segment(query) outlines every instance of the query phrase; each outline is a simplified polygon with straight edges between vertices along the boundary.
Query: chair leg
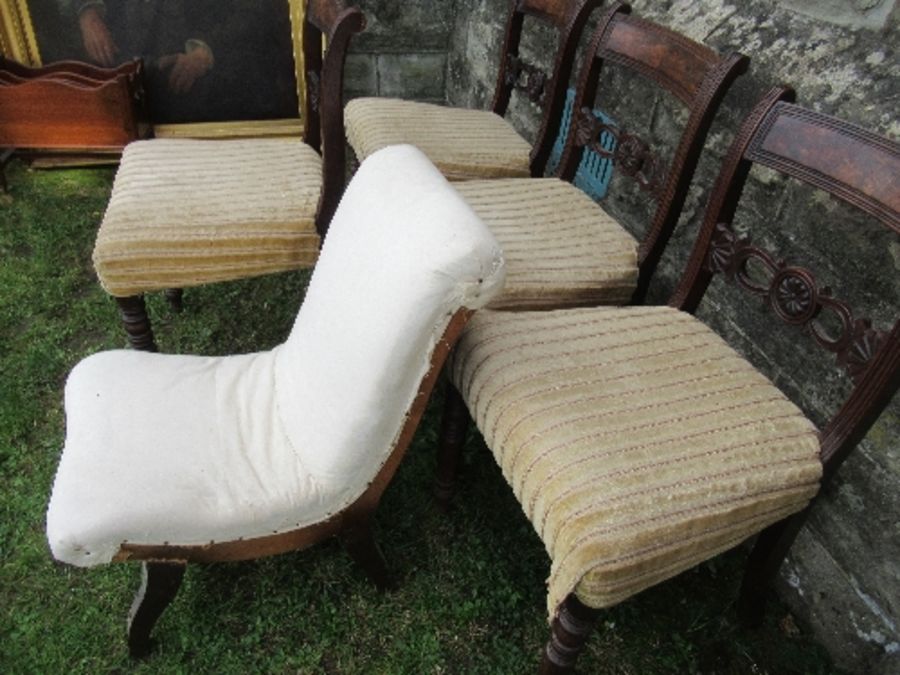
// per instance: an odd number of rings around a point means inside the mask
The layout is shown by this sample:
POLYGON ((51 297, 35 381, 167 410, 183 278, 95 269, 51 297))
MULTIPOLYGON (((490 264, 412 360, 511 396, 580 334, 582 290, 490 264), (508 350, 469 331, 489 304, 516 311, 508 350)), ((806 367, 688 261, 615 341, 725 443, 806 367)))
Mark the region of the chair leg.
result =
POLYGON ((142 582, 129 612, 127 629, 129 651, 131 658, 140 658, 150 653, 151 645, 150 634, 158 619, 174 598, 181 585, 186 567, 186 563, 171 563, 143 562, 142 567, 142 582))
POLYGON ((183 308, 183 289, 179 288, 173 288, 164 290, 164 295, 173 311, 177 312, 181 312, 183 308))
POLYGON ((346 550, 355 563, 360 566, 375 586, 382 591, 394 590, 396 583, 388 571, 387 565, 382 553, 375 540, 370 518, 365 518, 343 529, 339 536, 346 550))
POLYGON ((0 151, 0 190, 4 193, 8 193, 8 185, 5 173, 6 166, 11 160, 14 152, 14 148, 7 148, 0 151))
POLYGON ((157 351, 150 321, 146 311, 146 306, 142 295, 124 297, 115 297, 129 341, 134 349, 153 352, 157 351))
POLYGON ((586 606, 579 601, 574 594, 570 594, 560 608, 559 614, 554 620, 551 627, 551 636, 545 648, 539 670, 539 675, 560 675, 573 672, 575 663, 596 623, 601 611, 586 606))
POLYGON ((458 463, 465 440, 469 422, 469 414, 464 401, 457 388, 448 382, 445 388, 445 397, 438 448, 438 461, 436 481, 434 491, 435 500, 439 508, 444 511, 448 510, 450 498, 453 494, 458 463))
POLYGON ((798 533, 805 521, 809 508, 802 512, 773 524, 760 533, 749 556, 738 600, 737 609, 741 622, 750 627, 760 626, 764 618, 767 592, 770 590, 781 565, 798 533))

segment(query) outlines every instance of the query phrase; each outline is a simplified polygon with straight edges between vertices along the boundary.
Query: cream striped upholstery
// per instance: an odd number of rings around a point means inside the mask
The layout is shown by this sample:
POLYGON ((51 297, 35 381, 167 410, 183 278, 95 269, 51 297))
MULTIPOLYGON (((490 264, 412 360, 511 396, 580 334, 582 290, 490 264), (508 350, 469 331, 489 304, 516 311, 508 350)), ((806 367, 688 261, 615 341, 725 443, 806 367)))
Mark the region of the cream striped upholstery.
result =
POLYGON ((548 309, 572 306, 627 303, 634 291, 637 279, 637 241, 580 189, 560 179, 542 179, 518 179, 476 180, 456 183, 457 189, 489 227, 502 246, 507 264, 507 280, 502 294, 490 306, 496 309, 548 309))
POLYGON ((379 149, 392 145, 406 143, 414 145, 424 152, 446 177, 452 180, 462 180, 474 178, 525 177, 530 175, 530 145, 501 116, 489 111, 454 108, 426 103, 384 98, 356 98, 345 106, 345 128, 348 141, 360 161, 379 149))
POLYGON ((112 295, 121 297, 172 287, 183 287, 247 277, 313 265, 318 257, 319 240, 314 221, 321 189, 322 173, 320 156, 300 139, 272 139, 226 140, 160 139, 134 142, 125 149, 95 245, 94 262, 101 284, 112 295))
POLYGON ((816 491, 821 473, 817 430, 785 396, 698 319, 668 307, 599 308, 544 312, 479 312, 468 326, 450 365, 450 372, 485 439, 552 559, 548 603, 551 616, 570 591, 591 607, 607 607, 731 547, 767 525, 804 508, 816 491))

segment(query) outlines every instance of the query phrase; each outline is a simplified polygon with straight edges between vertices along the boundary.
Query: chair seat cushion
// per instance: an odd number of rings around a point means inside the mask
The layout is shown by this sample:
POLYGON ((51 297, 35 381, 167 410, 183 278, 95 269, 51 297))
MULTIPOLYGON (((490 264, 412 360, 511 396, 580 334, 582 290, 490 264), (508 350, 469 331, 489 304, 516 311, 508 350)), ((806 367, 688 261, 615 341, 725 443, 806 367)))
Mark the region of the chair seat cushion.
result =
POLYGON ((608 607, 735 545, 762 528, 804 508, 816 491, 821 474, 818 436, 814 425, 772 384, 698 319, 668 307, 597 308, 544 312, 479 312, 466 329, 450 366, 451 375, 506 478, 552 558, 548 603, 551 617, 570 591, 591 607, 608 607))
POLYGON ((314 223, 323 179, 320 156, 301 140, 276 138, 225 140, 159 139, 130 143, 124 151, 108 206, 95 243, 94 262, 101 284, 111 295, 123 297, 153 290, 189 286, 248 277, 313 265, 318 257, 319 239, 314 223))
POLYGON ((563 307, 626 303, 634 292, 638 275, 637 260, 637 241, 598 205, 579 189, 560 179, 542 179, 511 179, 466 181, 456 184, 457 189, 489 227, 503 248, 507 266, 507 278, 503 293, 490 304, 494 309, 550 309, 563 307))
POLYGON ((474 178, 525 177, 530 175, 530 145, 501 117, 493 112, 449 107, 426 103, 384 98, 358 98, 349 102, 345 109, 345 127, 348 141, 360 161, 381 148, 396 144, 408 143, 418 147, 450 180, 464 180, 474 178))

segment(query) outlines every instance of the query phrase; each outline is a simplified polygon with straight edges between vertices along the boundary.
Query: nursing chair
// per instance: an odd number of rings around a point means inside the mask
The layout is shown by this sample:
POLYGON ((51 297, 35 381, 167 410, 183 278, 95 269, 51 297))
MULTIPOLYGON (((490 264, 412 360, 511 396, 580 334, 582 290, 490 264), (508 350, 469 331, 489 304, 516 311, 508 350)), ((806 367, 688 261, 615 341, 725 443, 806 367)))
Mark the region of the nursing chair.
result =
POLYGON ((313 266, 344 186, 345 156, 342 95, 344 62, 350 38, 365 27, 364 15, 356 8, 347 8, 342 0, 307 0, 302 32, 306 82, 304 138, 260 138, 225 140, 155 139, 130 143, 124 150, 107 209, 98 233, 92 260, 102 287, 116 299, 130 342, 136 349, 157 350, 144 301, 144 293, 163 289, 179 308, 182 288, 313 266))
POLYGON ((709 48, 667 28, 631 15, 629 5, 617 1, 604 11, 583 58, 559 178, 479 180, 461 182, 457 188, 489 226, 503 246, 509 273, 503 293, 491 304, 494 309, 542 309, 637 302, 644 298, 651 276, 679 218, 713 118, 731 83, 748 68, 748 58, 735 52, 722 57, 709 48), (597 97, 607 110, 615 110, 613 97, 600 88, 601 75, 611 68, 627 77, 643 79, 684 107, 684 120, 677 146, 669 161, 628 125, 602 123, 592 111, 597 97), (626 180, 634 180, 653 209, 652 221, 643 224, 640 242, 600 205, 572 184, 578 168, 589 154, 610 159, 614 171, 626 180), (612 151, 600 146, 601 134, 613 141, 612 151))
POLYGON ((384 563, 372 537, 372 516, 412 437, 443 362, 472 311, 488 302, 502 284, 504 271, 501 251, 490 232, 427 159, 411 145, 381 150, 362 164, 337 210, 295 324, 286 342, 268 352, 222 357, 163 355, 131 350, 107 351, 88 357, 73 369, 65 388, 66 438, 48 507, 47 536, 55 558, 84 568, 119 561, 143 561, 143 582, 129 617, 128 642, 132 656, 147 653, 152 626, 178 590, 187 562, 233 561, 262 557, 305 547, 335 534, 378 586, 390 583, 384 563))
POLYGON ((761 620, 765 593, 804 520, 811 501, 865 434, 900 386, 900 319, 894 306, 892 327, 878 328, 820 282, 810 269, 773 255, 733 228, 734 215, 752 164, 780 173, 851 204, 867 217, 900 235, 900 145, 849 124, 791 103, 793 92, 776 87, 754 108, 738 133, 721 170, 686 269, 667 307, 601 307, 539 312, 481 311, 466 328, 448 364, 449 379, 459 392, 529 520, 544 543, 551 560, 548 595, 552 634, 543 655, 541 673, 570 672, 602 608, 614 605, 760 533, 747 565, 739 607, 750 623, 761 620), (754 301, 833 356, 817 376, 847 380, 849 395, 820 429, 790 399, 694 314, 713 277, 748 292, 754 301))
POLYGON ((383 147, 399 143, 409 143, 419 147, 449 179, 456 180, 475 178, 522 177, 543 175, 558 128, 579 39, 592 10, 599 6, 603 0, 511 0, 504 41, 500 55, 497 81, 491 110, 474 110, 390 98, 364 97, 351 100, 345 110, 347 139, 359 161, 383 147), (548 27, 559 37, 551 75, 524 59, 519 50, 526 15, 532 21, 548 27), (542 110, 540 127, 533 147, 504 119, 513 91, 519 91, 542 110))

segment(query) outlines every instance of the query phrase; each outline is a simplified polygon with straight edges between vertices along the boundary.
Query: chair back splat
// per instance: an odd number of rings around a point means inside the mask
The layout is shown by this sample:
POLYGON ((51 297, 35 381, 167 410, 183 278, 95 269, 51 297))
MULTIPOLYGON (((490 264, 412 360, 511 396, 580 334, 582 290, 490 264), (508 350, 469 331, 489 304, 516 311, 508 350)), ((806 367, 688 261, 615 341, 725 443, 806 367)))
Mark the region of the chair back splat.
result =
POLYGON ((581 0, 574 2, 559 0, 512 0, 492 107, 494 113, 505 116, 513 90, 520 90, 534 103, 543 107, 539 131, 531 152, 531 176, 536 177, 543 175, 549 158, 565 101, 565 93, 574 64, 579 38, 593 10, 601 4, 599 0, 581 0), (519 50, 525 14, 550 25, 559 33, 556 57, 550 77, 538 67, 528 63, 520 57, 519 50))
POLYGON ((323 185, 316 217, 316 226, 320 236, 324 236, 343 191, 346 156, 344 134, 343 89, 343 69, 350 40, 353 35, 364 30, 366 23, 363 13, 356 7, 349 8, 340 0, 308 0, 303 30, 303 49, 306 72, 306 92, 304 109, 305 141, 323 155, 323 185))
MULTIPOLYGON (((889 328, 879 329, 820 284, 811 269, 782 260, 733 231, 732 222, 752 164, 773 169, 822 190, 854 206, 900 235, 900 194, 896 188, 900 173, 900 145, 843 121, 793 104, 794 91, 777 86, 757 105, 743 125, 726 158, 684 275, 669 304, 684 311, 694 312, 715 275, 762 299, 778 318, 808 334, 815 343, 832 354, 853 383, 849 394, 820 431, 824 485, 864 436, 900 387, 900 317, 889 328), (836 320, 837 330, 822 323, 827 314, 836 320), (750 271, 764 269, 765 281, 750 271)), ((789 520, 778 523, 761 536, 748 568, 742 600, 742 612, 753 621, 761 620, 760 586, 774 574, 805 519, 806 511, 789 520)))
POLYGON ((736 52, 723 57, 711 49, 663 26, 630 15, 630 5, 616 1, 604 12, 585 56, 573 108, 571 128, 563 152, 559 172, 561 179, 573 180, 586 151, 610 158, 620 174, 635 180, 656 204, 655 213, 639 245, 639 276, 633 302, 641 302, 645 297, 651 276, 678 221, 707 136, 717 109, 733 81, 748 69, 749 58, 736 52), (592 110, 601 74, 606 63, 634 70, 674 96, 687 108, 689 115, 670 164, 666 166, 646 141, 628 130, 625 124, 609 125, 597 118, 592 110), (600 134, 610 134, 615 141, 615 150, 609 152, 600 143, 600 134))

